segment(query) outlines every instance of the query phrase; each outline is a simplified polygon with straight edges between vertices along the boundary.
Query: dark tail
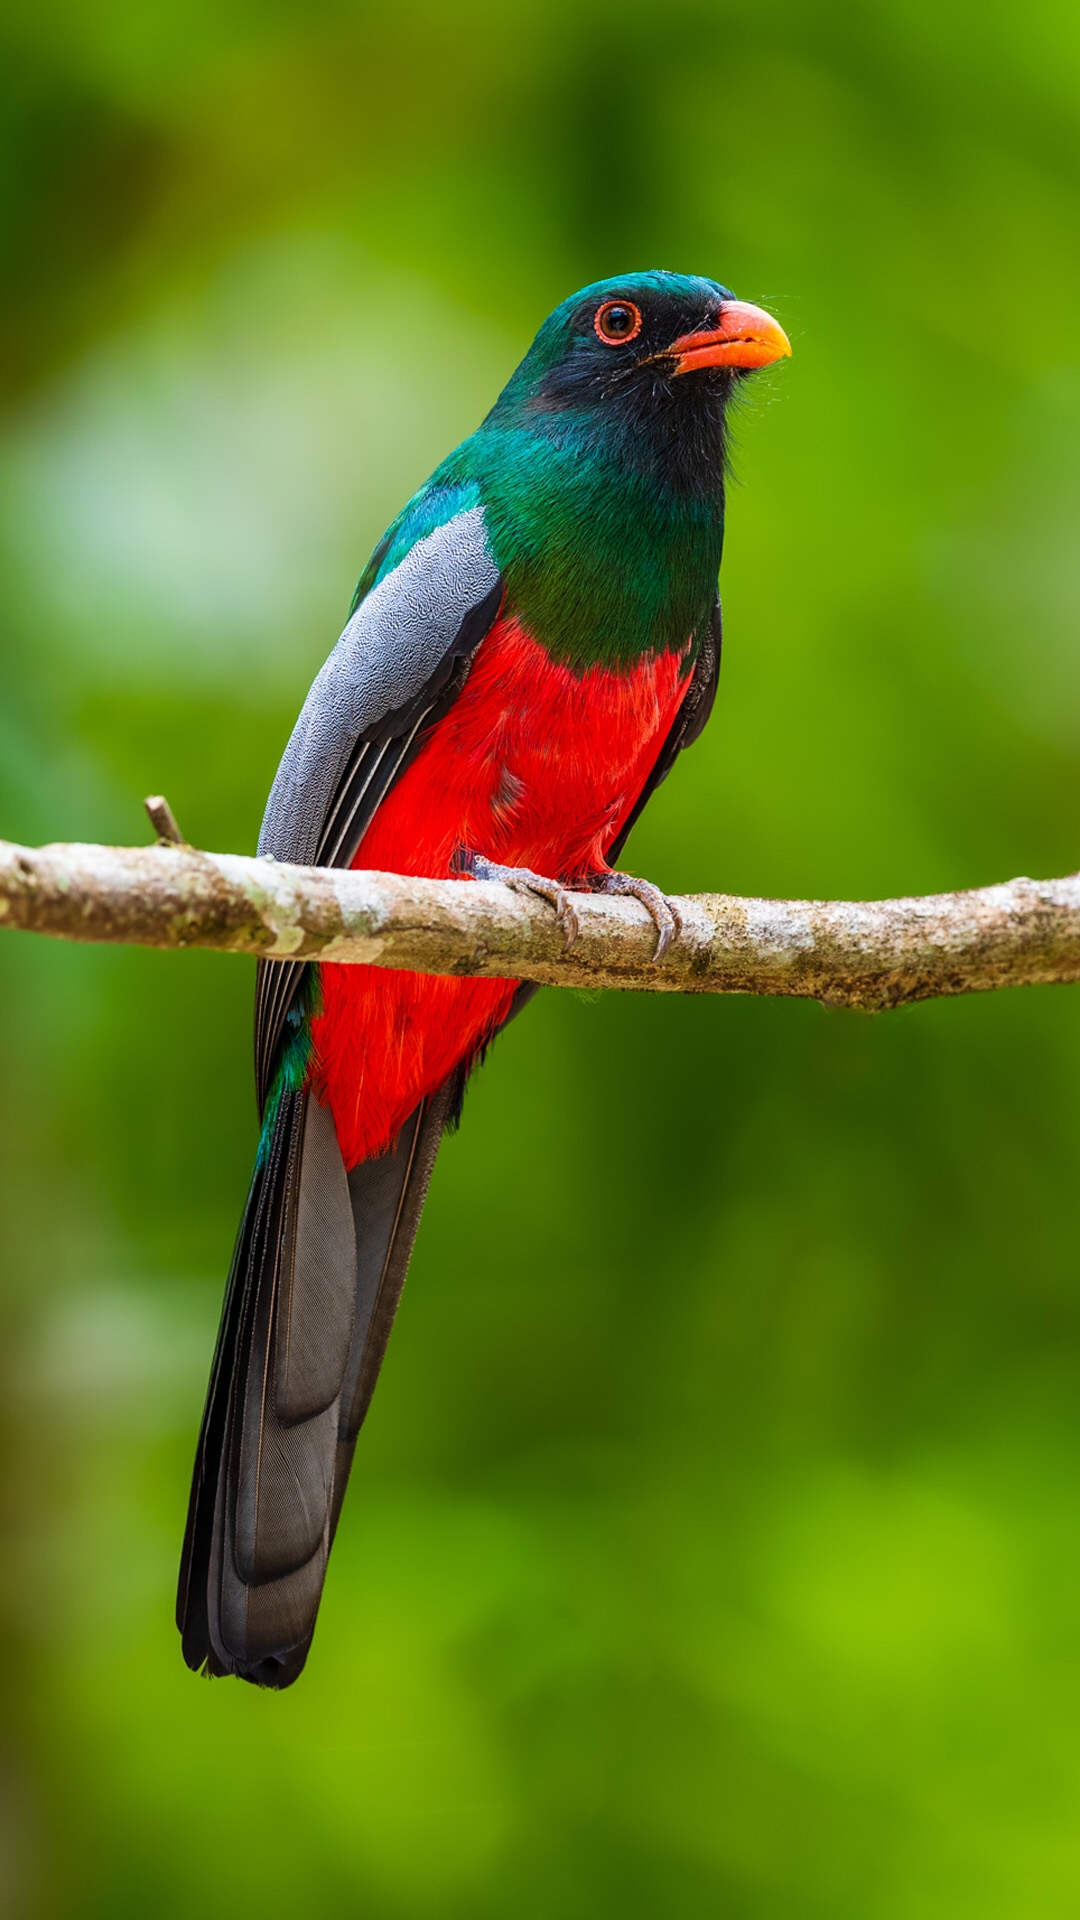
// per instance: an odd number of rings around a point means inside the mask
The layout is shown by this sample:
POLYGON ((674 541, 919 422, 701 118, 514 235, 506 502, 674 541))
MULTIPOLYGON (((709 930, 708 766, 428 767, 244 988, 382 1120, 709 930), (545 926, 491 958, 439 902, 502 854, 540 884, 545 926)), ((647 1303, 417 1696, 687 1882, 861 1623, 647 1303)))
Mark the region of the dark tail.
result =
POLYGON ((309 1092, 283 1094, 266 1151, 254 1175, 233 1259, 196 1459, 179 1585, 177 1616, 188 1666, 278 1689, 291 1685, 302 1670, 312 1638, 330 1550, 356 1443, 389 1338, 443 1126, 451 1110, 453 1089, 449 1084, 418 1107, 386 1154, 346 1173, 331 1115, 309 1092))

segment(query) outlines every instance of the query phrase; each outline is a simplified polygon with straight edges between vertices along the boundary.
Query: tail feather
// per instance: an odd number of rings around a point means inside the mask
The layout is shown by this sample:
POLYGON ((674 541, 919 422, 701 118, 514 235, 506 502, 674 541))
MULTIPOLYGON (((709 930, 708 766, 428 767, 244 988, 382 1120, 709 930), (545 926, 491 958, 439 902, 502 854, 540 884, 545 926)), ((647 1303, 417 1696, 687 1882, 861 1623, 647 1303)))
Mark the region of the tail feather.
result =
POLYGON ((416 1110, 399 1135, 396 1151, 407 1163, 395 1168, 391 1154, 357 1165, 348 1176, 357 1243, 358 1271, 378 1278, 369 1300, 365 1300, 362 1324, 357 1330, 342 1393, 342 1438, 355 1440, 368 1407, 393 1325, 442 1134, 451 1111, 453 1087, 448 1083, 416 1110))
POLYGON ((307 1091, 282 1095, 266 1154, 256 1168, 234 1256, 197 1454, 176 1613, 188 1666, 279 1688, 292 1684, 306 1661, 356 1440, 389 1338, 441 1134, 451 1103, 449 1085, 418 1106, 389 1152, 346 1173, 331 1114, 307 1091))

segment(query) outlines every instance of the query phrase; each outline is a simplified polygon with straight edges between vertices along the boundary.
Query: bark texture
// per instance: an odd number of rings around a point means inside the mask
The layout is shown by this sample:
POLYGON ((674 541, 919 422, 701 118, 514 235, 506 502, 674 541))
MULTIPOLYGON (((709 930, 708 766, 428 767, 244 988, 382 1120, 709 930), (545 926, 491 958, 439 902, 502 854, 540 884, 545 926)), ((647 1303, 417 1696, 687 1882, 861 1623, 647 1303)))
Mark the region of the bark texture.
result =
POLYGON ((879 1010, 931 997, 1080 979, 1080 874, 1049 881, 1018 880, 968 892, 860 903, 769 900, 705 894, 677 900, 682 929, 662 963, 652 963, 656 929, 635 900, 574 894, 581 934, 568 954, 550 905, 493 883, 421 880, 380 873, 308 869, 168 844, 131 849, 75 844, 29 849, 0 841, 0 926, 76 941, 131 943, 160 948, 203 947, 264 957, 374 964, 439 974, 506 976, 571 987, 801 996, 840 1006, 879 1010))

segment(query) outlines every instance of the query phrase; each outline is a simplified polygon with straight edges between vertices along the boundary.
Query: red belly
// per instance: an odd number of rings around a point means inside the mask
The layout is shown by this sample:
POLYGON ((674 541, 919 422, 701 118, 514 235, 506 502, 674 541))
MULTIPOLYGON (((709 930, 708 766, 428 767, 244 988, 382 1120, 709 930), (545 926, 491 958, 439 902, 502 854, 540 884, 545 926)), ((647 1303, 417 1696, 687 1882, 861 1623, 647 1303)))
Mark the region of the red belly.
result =
MULTIPOLYGON (((455 849, 463 846, 504 865, 519 865, 573 884, 606 869, 605 853, 640 793, 687 689, 682 654, 670 653, 622 673, 595 668, 580 676, 554 662, 511 619, 500 620, 482 644, 463 692, 381 807, 354 858, 353 867, 448 878, 455 849)), ((440 977, 360 966, 322 967, 323 1012, 313 1023, 315 1087, 332 1110, 347 1167, 385 1150, 415 1106, 490 1037, 507 1015, 517 981, 440 977)))

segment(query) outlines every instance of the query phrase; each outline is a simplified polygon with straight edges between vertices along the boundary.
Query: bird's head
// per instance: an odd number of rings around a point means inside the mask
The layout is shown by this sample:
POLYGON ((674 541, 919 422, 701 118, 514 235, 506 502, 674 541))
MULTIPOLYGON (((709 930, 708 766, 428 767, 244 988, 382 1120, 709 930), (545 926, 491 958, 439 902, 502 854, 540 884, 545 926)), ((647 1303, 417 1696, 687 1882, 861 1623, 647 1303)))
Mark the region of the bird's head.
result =
POLYGON ((763 309, 738 301, 729 288, 706 278, 654 271, 614 277, 588 286, 564 302, 547 318, 492 414, 493 425, 509 420, 557 429, 559 415, 600 434, 649 438, 667 458, 706 453, 706 440, 722 438, 723 410, 734 384, 750 372, 791 354, 790 344, 781 326, 763 309))

